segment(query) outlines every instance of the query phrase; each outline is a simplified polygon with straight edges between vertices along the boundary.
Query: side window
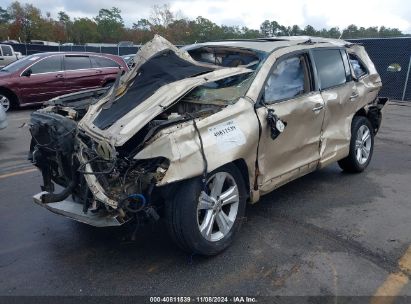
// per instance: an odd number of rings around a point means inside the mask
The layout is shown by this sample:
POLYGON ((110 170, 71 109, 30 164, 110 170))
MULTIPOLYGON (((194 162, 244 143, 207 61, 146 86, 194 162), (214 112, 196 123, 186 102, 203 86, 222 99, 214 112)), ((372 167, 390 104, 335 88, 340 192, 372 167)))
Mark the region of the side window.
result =
POLYGON ((65 70, 72 70, 87 69, 91 68, 91 64, 90 59, 88 56, 65 56, 64 62, 65 64, 65 70))
POLYGON ((119 66, 119 64, 112 60, 107 58, 101 57, 97 57, 91 56, 93 57, 90 57, 93 69, 94 68, 99 68, 110 67, 114 67, 118 68, 119 66))
POLYGON ((367 74, 368 74, 367 70, 364 65, 359 59, 358 57, 352 54, 349 54, 349 59, 354 72, 355 77, 358 79, 363 76, 367 74))
POLYGON ((264 99, 266 103, 271 103, 282 100, 294 98, 310 91, 310 82, 306 62, 306 57, 303 55, 298 55, 282 60, 276 65, 269 78, 265 86, 264 99))
POLYGON ((52 56, 42 60, 37 63, 36 63, 30 68, 32 72, 32 74, 46 73, 62 71, 62 69, 61 56, 52 56))
POLYGON ((13 56, 12 48, 10 46, 6 45, 2 45, 1 47, 3 55, 4 56, 13 56))
POLYGON ((340 85, 346 83, 346 72, 341 53, 339 49, 315 49, 313 52, 314 59, 320 83, 320 89, 324 90, 332 87, 340 85))

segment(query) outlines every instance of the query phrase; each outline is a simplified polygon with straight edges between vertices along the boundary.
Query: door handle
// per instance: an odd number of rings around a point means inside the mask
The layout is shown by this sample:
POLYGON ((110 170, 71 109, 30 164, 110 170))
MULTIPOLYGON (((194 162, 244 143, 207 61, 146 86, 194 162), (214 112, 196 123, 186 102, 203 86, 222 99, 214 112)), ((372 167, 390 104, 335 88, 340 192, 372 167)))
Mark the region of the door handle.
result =
POLYGON ((57 73, 56 78, 62 78, 65 76, 62 74, 58 74, 57 73))
POLYGON ((102 72, 102 70, 98 70, 97 69, 96 74, 101 74, 102 72))
POLYGON ((350 100, 353 100, 357 98, 358 96, 359 98, 359 94, 358 93, 354 93, 350 96, 350 100))
POLYGON ((319 105, 313 108, 312 111, 314 112, 322 110, 324 107, 324 105, 322 104, 320 105, 319 105))

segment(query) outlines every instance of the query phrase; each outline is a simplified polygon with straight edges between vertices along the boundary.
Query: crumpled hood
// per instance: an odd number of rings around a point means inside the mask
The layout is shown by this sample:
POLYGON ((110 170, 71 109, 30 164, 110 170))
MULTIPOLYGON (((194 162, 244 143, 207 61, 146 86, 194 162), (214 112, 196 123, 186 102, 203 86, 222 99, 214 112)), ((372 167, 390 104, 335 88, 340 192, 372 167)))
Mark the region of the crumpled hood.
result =
POLYGON ((114 146, 121 146, 149 122, 177 100, 196 87, 209 82, 244 73, 253 72, 246 68, 223 68, 216 66, 202 64, 192 59, 187 52, 180 50, 160 36, 156 36, 153 40, 142 47, 135 57, 136 66, 120 80, 118 87, 114 86, 107 95, 98 102, 90 107, 87 113, 79 123, 79 127, 95 139, 107 141, 114 146), (168 54, 176 62, 176 66, 184 68, 177 71, 177 67, 169 66, 170 71, 162 70, 162 66, 157 66, 162 73, 154 73, 150 70, 145 70, 150 60, 156 60, 163 54, 168 54), (142 78, 141 82, 145 82, 144 86, 139 83, 142 73, 152 73, 153 77, 142 78))

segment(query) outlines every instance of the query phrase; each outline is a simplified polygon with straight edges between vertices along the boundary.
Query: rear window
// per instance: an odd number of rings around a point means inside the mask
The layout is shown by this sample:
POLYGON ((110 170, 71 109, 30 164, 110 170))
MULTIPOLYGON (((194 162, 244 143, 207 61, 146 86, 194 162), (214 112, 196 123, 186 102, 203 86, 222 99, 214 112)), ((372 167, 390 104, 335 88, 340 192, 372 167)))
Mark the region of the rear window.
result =
POLYGON ((320 88, 323 90, 343 84, 346 82, 346 74, 344 65, 340 50, 336 49, 317 49, 313 51, 315 63, 317 70, 318 75, 320 82, 320 88))
POLYGON ((91 64, 90 59, 88 56, 66 56, 65 59, 65 70, 72 70, 87 69, 91 68, 91 64))
POLYGON ((11 47, 6 45, 2 45, 1 48, 3 55, 4 56, 12 56, 13 54, 12 49, 11 47))
POLYGON ((364 65, 358 57, 352 54, 349 54, 349 59, 354 72, 356 78, 358 79, 368 73, 367 70, 364 65))
POLYGON ((35 64, 30 68, 32 72, 32 74, 46 73, 62 71, 61 56, 53 56, 44 59, 35 64))
POLYGON ((92 67, 95 68, 114 67, 118 68, 119 66, 119 64, 112 60, 104 57, 97 57, 92 56, 91 59, 92 67))

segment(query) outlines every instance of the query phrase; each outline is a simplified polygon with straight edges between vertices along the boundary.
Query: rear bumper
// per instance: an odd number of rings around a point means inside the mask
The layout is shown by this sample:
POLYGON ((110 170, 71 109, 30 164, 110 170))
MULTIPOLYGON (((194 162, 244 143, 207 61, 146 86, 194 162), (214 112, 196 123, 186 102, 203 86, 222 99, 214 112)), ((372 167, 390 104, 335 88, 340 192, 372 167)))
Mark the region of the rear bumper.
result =
POLYGON ((108 215, 109 214, 102 215, 99 213, 94 213, 90 212, 84 213, 82 205, 73 201, 69 199, 66 199, 59 202, 49 203, 43 203, 42 196, 48 192, 41 192, 33 196, 33 199, 35 203, 49 210, 54 213, 61 215, 74 220, 80 222, 93 226, 97 227, 101 227, 120 226, 126 222, 120 218, 120 214, 108 215))

